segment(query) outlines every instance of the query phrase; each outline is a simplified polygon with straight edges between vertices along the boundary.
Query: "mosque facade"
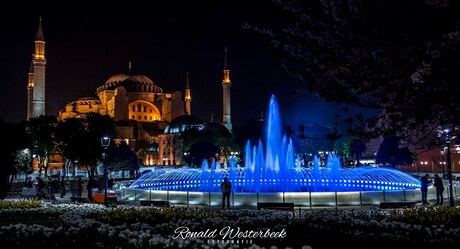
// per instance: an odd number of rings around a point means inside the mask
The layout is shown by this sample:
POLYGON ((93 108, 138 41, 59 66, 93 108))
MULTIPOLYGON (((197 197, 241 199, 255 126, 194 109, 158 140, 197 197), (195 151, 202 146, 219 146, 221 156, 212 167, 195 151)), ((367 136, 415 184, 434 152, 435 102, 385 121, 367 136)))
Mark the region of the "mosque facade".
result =
MULTIPOLYGON (((189 79, 187 71, 185 93, 183 97, 181 90, 168 93, 164 92, 162 88, 145 75, 132 73, 131 62, 129 64, 127 73, 114 74, 96 89, 96 96, 82 97, 69 102, 59 111, 58 118, 61 122, 69 118, 79 118, 88 113, 98 113, 102 115, 108 115, 116 121, 117 140, 123 140, 137 152, 141 149, 145 152, 142 156, 145 165, 181 165, 183 153, 179 135, 186 129, 192 127, 202 129, 206 128, 198 118, 191 116, 192 111, 191 104, 192 99, 189 79), (139 144, 149 144, 146 148, 140 148, 139 144)), ((45 114, 45 67, 46 63, 45 54, 45 44, 42 27, 41 17, 35 43, 35 54, 33 54, 31 69, 29 73, 28 90, 28 103, 27 118, 34 118, 45 114)), ((223 114, 222 125, 231 132, 232 126, 230 108, 230 71, 227 66, 227 52, 225 48, 224 76, 222 81, 223 93, 223 114)))

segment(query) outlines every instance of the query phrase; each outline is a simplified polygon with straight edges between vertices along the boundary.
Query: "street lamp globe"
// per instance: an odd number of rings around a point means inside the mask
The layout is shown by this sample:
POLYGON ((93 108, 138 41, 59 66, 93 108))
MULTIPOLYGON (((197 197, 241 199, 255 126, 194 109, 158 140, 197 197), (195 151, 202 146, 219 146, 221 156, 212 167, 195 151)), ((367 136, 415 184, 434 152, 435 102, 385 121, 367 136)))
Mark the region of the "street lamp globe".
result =
POLYGON ((109 138, 111 137, 105 136, 101 138, 101 144, 104 149, 107 149, 110 144, 111 139, 109 138))

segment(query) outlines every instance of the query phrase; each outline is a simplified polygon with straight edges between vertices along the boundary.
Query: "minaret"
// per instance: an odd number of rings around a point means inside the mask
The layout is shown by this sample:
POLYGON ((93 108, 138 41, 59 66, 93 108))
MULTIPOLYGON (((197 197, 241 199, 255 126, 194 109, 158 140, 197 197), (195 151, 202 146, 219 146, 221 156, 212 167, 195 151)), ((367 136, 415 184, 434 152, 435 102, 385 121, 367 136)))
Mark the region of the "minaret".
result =
POLYGON ((45 68, 46 64, 45 51, 45 41, 42 28, 41 18, 40 16, 37 34, 35 40, 35 52, 33 55, 32 64, 33 62, 33 110, 32 117, 35 118, 46 114, 45 107, 45 68))
POLYGON ((185 110, 187 115, 191 115, 191 96, 189 80, 189 72, 187 72, 186 86, 185 93, 185 110))
POLYGON ((230 77, 230 70, 228 69, 227 62, 227 48, 225 48, 224 71, 223 69, 224 74, 223 81, 222 79, 223 93, 223 124, 230 132, 232 131, 231 114, 231 107, 230 88, 231 84, 230 77))
POLYGON ((28 75, 27 95, 27 120, 29 120, 33 115, 33 98, 34 80, 34 69, 33 62, 31 59, 31 62, 28 75))

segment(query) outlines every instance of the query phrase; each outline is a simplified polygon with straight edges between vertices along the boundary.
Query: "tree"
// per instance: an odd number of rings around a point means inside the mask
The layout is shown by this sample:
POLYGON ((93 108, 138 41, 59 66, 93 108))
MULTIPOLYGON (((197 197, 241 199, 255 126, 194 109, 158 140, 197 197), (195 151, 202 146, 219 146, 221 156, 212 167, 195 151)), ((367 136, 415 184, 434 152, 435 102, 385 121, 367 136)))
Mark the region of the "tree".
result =
MULTIPOLYGON (((180 138, 183 143, 183 151, 186 152, 187 151, 191 153, 183 158, 186 163, 190 165, 193 160, 193 164, 197 165, 193 159, 194 156, 192 152, 192 148, 198 144, 208 146, 208 143, 200 143, 204 141, 211 143, 219 149, 218 154, 224 157, 227 161, 229 160, 231 151, 235 151, 237 149, 241 150, 242 147, 235 146, 234 138, 231 132, 224 126, 220 124, 213 122, 207 123, 206 129, 200 130, 193 127, 186 130, 180 134, 180 138)), ((196 147, 193 151, 197 151, 196 147)), ((200 165, 201 161, 197 164, 200 165)))
POLYGON ((263 132, 263 122, 260 121, 255 119, 249 119, 246 123, 241 126, 235 126, 233 129, 233 133, 235 138, 235 142, 238 146, 243 147, 245 146, 248 140, 250 140, 251 144, 257 144, 259 140, 260 139, 261 139, 263 135, 262 130, 263 132))
POLYGON ((407 148, 399 148, 398 137, 392 136, 384 139, 377 153, 376 158, 376 164, 380 164, 394 167, 397 165, 410 165, 412 161, 412 156, 410 152, 407 148))
POLYGON ((154 159, 153 160, 155 163, 155 159, 158 159, 159 144, 155 142, 151 141, 149 141, 142 139, 144 140, 138 140, 136 144, 137 152, 135 153, 137 156, 141 164, 146 165, 145 159, 150 160, 154 159))
POLYGON ((215 158, 216 153, 217 154, 221 152, 218 146, 211 142, 209 141, 203 140, 198 142, 193 145, 192 146, 190 150, 190 156, 191 164, 200 166, 202 162, 204 159, 215 158))
POLYGON ((360 166, 360 158, 362 154, 366 149, 366 145, 364 141, 360 138, 355 136, 344 136, 337 140, 334 144, 334 149, 337 153, 343 157, 344 161, 344 165, 350 165, 354 166, 355 165, 350 163, 353 163, 356 159, 356 166, 360 166))
POLYGON ((109 155, 107 159, 108 167, 109 170, 138 170, 139 168, 138 158, 129 145, 128 146, 124 140, 121 143, 112 147, 111 148, 109 155))
POLYGON ((289 16, 287 23, 281 28, 266 28, 246 25, 269 36, 272 48, 287 71, 304 82, 306 86, 297 93, 308 91, 316 93, 327 101, 378 109, 380 114, 367 120, 365 129, 360 129, 373 136, 384 135, 396 135, 401 139, 401 143, 407 145, 420 143, 440 127, 458 127, 460 123, 460 87, 458 83, 460 79, 460 29, 460 2, 453 0, 438 1, 398 0, 389 1, 385 0, 368 1, 356 0, 315 0, 311 1, 277 0, 289 16))
POLYGON ((212 133, 210 130, 206 129, 200 130, 195 127, 191 127, 193 128, 188 128, 186 129, 181 133, 179 138, 183 141, 183 150, 185 151, 189 151, 193 145, 200 141, 208 141, 212 142, 213 140, 212 133))
POLYGON ((85 166, 90 176, 94 175, 97 164, 102 160, 101 156, 103 151, 101 144, 101 137, 106 136, 115 137, 115 121, 108 115, 103 115, 96 113, 88 113, 81 117, 82 126, 77 134, 72 140, 73 145, 69 145, 74 149, 75 155, 78 158, 79 164, 85 166))
POLYGON ((20 159, 16 157, 18 153, 26 149, 30 149, 30 139, 26 131, 26 125, 24 122, 20 123, 5 123, 0 118, 0 134, 3 140, 8 142, 7 146, 3 146, 3 147, 0 151, 1 164, 0 167, 0 199, 4 199, 7 193, 11 188, 12 182, 15 175, 19 172, 26 171, 31 168, 29 168, 24 165, 20 165, 17 167, 20 159))
POLYGON ((32 163, 32 157, 30 148, 25 148, 27 149, 18 150, 13 154, 15 171, 19 173, 19 172, 23 172, 27 174, 29 174, 33 172, 32 163))
POLYGON ((37 118, 32 118, 27 121, 27 131, 32 139, 32 143, 33 149, 37 154, 39 162, 39 175, 43 170, 46 177, 48 174, 48 169, 52 162, 52 158, 56 153, 56 140, 54 139, 55 133, 56 128, 58 124, 58 121, 55 116, 49 115, 42 115, 37 118))
POLYGON ((304 162, 312 161, 314 156, 318 154, 318 152, 323 151, 333 151, 333 141, 329 140, 327 135, 332 133, 332 129, 324 125, 312 124, 313 123, 308 123, 299 125, 298 130, 298 134, 295 136, 290 136, 293 140, 296 150, 296 152, 300 154, 304 162))
MULTIPOLYGON (((78 154, 77 154, 79 146, 84 146, 84 144, 80 144, 78 143, 81 132, 84 129, 83 124, 81 119, 75 118, 69 118, 58 124, 55 134, 57 151, 59 151, 63 158, 64 162, 63 169, 68 169, 70 165, 72 165, 78 161, 78 154)), ((76 171, 73 171, 73 175, 75 176, 76 171)))

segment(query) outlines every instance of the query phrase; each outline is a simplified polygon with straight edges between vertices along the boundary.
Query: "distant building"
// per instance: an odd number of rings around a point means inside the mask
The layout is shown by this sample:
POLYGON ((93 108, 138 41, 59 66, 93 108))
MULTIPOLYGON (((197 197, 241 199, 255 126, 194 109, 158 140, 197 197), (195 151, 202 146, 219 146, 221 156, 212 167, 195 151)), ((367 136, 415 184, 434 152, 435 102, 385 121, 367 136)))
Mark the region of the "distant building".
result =
POLYGON ((365 144, 366 148, 365 151, 361 154, 360 159, 360 164, 363 165, 371 165, 375 164, 376 160, 376 157, 380 147, 384 139, 382 136, 373 139, 371 139, 365 144))
MULTIPOLYGON (((447 147, 443 148, 436 148, 430 149, 422 148, 418 148, 414 150, 416 157, 415 161, 410 165, 400 165, 396 167, 399 169, 407 172, 422 173, 439 173, 446 177, 447 171, 447 147)), ((460 147, 456 145, 450 147, 451 155, 451 171, 460 177, 460 147)))

